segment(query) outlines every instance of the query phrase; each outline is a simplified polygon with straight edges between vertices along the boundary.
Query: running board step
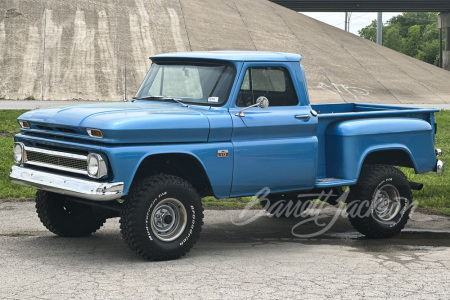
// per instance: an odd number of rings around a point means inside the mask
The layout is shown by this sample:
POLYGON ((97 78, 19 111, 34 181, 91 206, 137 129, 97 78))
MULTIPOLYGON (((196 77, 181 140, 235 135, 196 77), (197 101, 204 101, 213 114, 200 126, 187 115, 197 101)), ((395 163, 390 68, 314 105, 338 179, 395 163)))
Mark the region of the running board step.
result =
POLYGON ((327 188, 339 186, 345 186, 352 185, 356 184, 357 180, 338 179, 336 178, 322 178, 316 180, 315 185, 316 188, 327 188))

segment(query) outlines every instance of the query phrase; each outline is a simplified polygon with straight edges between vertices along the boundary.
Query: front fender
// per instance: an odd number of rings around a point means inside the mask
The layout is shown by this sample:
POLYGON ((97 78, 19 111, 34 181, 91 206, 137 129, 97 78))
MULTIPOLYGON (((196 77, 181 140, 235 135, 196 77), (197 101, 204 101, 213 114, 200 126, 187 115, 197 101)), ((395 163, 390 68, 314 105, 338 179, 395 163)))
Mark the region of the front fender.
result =
POLYGON ((219 198, 224 198, 229 197, 232 180, 233 156, 233 149, 231 143, 223 142, 225 143, 206 143, 162 145, 144 145, 134 146, 112 147, 106 150, 114 175, 114 181, 120 181, 124 182, 124 186, 123 195, 127 194, 133 179, 141 163, 149 156, 163 154, 183 154, 192 156, 202 165, 208 177, 212 187, 214 195, 219 198), (218 150, 228 150, 228 156, 218 157, 218 150))

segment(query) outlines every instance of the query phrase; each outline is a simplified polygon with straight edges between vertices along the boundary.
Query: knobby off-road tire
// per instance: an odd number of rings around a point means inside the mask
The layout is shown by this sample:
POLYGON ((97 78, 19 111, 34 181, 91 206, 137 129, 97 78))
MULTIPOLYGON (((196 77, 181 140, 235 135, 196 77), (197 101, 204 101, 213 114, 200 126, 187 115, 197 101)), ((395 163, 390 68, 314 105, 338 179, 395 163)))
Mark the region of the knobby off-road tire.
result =
POLYGON ((69 201, 66 196, 45 191, 38 190, 36 194, 36 210, 41 221, 48 230, 62 237, 78 237, 87 236, 96 231, 103 225, 106 220, 104 216, 97 214, 91 206, 69 201))
POLYGON ((309 199, 302 197, 298 199, 298 194, 294 193, 283 193, 279 194, 270 194, 264 197, 264 194, 258 199, 263 208, 275 218, 299 218, 304 211, 310 206, 313 199, 309 199))
POLYGON ((406 176, 398 169, 392 166, 384 165, 366 165, 362 170, 358 181, 356 185, 350 187, 350 191, 347 202, 347 210, 351 224, 356 230, 370 238, 387 238, 392 237, 400 233, 408 221, 412 206, 412 193, 406 176))
POLYGON ((170 175, 161 174, 150 176, 134 184, 124 202, 120 221, 121 233, 124 239, 131 249, 141 256, 149 260, 169 260, 179 258, 189 252, 199 237, 203 223, 203 210, 200 197, 192 185, 183 179, 170 175))

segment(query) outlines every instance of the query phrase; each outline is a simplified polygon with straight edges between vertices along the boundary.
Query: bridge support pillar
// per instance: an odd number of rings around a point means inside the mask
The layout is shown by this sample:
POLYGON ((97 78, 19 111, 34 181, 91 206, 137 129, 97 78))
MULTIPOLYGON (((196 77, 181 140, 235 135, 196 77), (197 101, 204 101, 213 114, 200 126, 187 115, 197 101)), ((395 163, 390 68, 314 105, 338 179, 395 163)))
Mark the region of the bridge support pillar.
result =
POLYGON ((438 21, 439 28, 445 30, 445 32, 446 42, 442 52, 442 68, 443 68, 450 71, 450 12, 446 12, 444 13, 440 13, 439 18, 439 23, 438 21))

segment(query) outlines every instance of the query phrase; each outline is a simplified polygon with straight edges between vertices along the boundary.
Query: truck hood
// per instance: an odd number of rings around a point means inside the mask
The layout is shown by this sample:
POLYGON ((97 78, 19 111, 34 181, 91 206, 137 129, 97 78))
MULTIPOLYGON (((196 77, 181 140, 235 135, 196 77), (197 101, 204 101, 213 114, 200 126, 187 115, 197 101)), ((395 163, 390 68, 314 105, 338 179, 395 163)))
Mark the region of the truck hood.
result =
POLYGON ((110 143, 169 143, 192 142, 207 142, 210 128, 208 118, 198 110, 190 107, 184 107, 177 103, 166 103, 147 101, 149 102, 135 102, 111 104, 97 104, 68 107, 58 107, 27 112, 17 119, 30 122, 31 128, 25 131, 68 136, 110 143), (90 137, 85 129, 100 129, 104 135, 102 139, 90 137))

